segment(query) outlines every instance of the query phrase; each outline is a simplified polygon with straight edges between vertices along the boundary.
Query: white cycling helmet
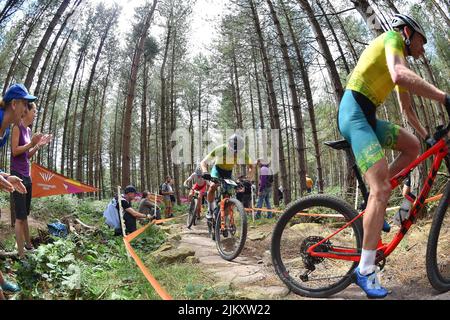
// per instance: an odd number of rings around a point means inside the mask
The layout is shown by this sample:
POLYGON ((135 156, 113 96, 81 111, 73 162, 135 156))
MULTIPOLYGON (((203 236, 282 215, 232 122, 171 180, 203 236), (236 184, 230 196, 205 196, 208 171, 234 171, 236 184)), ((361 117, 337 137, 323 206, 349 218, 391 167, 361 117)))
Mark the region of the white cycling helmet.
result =
POLYGON ((230 149, 231 150, 236 153, 237 152, 243 149, 244 149, 245 143, 244 139, 239 135, 238 134, 234 134, 228 138, 228 146, 230 149))
MULTIPOLYGON (((397 28, 399 29, 405 26, 406 26, 410 27, 413 31, 413 33, 410 38, 414 35, 414 31, 422 35, 424 39, 424 43, 426 44, 427 42, 427 38, 424 30, 420 24, 412 18, 409 16, 402 14, 395 14, 393 19, 392 22, 392 26, 393 28, 397 28)), ((409 42, 409 39, 406 40, 409 42)), ((409 43, 406 44, 409 46, 409 43)))

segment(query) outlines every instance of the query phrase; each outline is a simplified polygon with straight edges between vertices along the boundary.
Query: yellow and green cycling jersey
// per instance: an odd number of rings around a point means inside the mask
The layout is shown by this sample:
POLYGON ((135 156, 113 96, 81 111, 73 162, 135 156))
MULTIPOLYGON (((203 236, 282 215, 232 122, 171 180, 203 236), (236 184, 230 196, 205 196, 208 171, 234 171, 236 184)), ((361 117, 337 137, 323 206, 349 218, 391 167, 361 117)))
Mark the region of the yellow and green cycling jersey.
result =
POLYGON ((387 61, 386 57, 390 55, 396 55, 404 58, 404 42, 401 34, 395 31, 388 31, 378 37, 365 49, 360 58, 357 65, 351 75, 346 88, 353 91, 359 92, 371 100, 375 106, 379 106, 384 102, 391 91, 395 88, 401 92, 406 90, 395 86, 393 82, 387 65, 387 61))
POLYGON ((244 149, 235 154, 229 150, 228 146, 225 144, 217 147, 208 154, 207 159, 208 161, 214 160, 216 166, 221 169, 228 171, 232 171, 235 166, 239 164, 251 164, 251 160, 248 154, 247 154, 244 149))

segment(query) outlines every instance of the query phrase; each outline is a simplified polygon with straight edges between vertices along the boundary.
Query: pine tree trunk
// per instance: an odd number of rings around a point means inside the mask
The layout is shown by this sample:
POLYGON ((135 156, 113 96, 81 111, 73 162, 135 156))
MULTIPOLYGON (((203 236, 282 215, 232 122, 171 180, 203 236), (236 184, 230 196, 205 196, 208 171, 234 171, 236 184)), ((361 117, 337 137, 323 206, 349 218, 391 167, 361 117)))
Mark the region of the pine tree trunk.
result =
POLYGON ((35 74, 39 65, 42 56, 44 52, 51 35, 52 35, 53 31, 70 2, 70 0, 63 0, 58 9, 55 15, 51 21, 44 34, 35 53, 29 69, 26 78, 25 83, 24 83, 27 88, 31 88, 35 74))
POLYGON ((6 91, 9 87, 14 74, 17 63, 22 52, 25 46, 28 42, 29 38, 33 32, 35 27, 42 17, 42 16, 49 6, 52 0, 50 0, 31 18, 30 16, 30 22, 27 29, 24 34, 23 38, 20 43, 19 46, 16 50, 12 61, 9 68, 4 84, 2 95, 4 95, 6 91))
POLYGON ((146 170, 147 168, 146 163, 150 160, 146 158, 148 153, 147 146, 147 89, 148 91, 147 85, 148 81, 147 68, 147 62, 144 57, 143 66, 143 89, 142 87, 143 92, 141 104, 141 123, 140 146, 140 178, 141 190, 147 189, 148 181, 146 181, 146 170))
POLYGON ((381 35, 384 31, 382 27, 381 22, 367 0, 351 0, 351 1, 355 6, 357 10, 366 22, 367 25, 374 35, 377 36, 381 35))
MULTIPOLYGON (((255 29, 258 36, 261 53, 263 57, 264 74, 265 76, 268 90, 269 108, 269 112, 271 117, 272 129, 281 129, 276 95, 274 88, 272 72, 261 28, 260 19, 259 21, 258 13, 253 0, 249 0, 249 4, 251 8, 255 29)), ((290 186, 288 186, 288 181, 286 163, 281 135, 279 135, 279 159, 281 179, 284 189, 284 201, 287 205, 291 200, 290 186)), ((278 201, 277 193, 275 192, 274 201, 276 205, 278 201)), ((274 189, 276 189, 278 184, 277 180, 274 178, 274 189)))
POLYGON ((292 41, 294 46, 302 80, 305 96, 307 102, 311 125, 315 155, 317 167, 319 193, 323 193, 324 189, 324 185, 323 176, 321 155, 318 136, 314 106, 310 80, 307 68, 297 39, 288 13, 286 9, 283 4, 284 12, 289 29, 292 41))
POLYGON ((136 83, 139 66, 144 47, 145 41, 147 37, 147 33, 150 26, 155 8, 157 4, 157 0, 154 0, 152 5, 145 19, 138 42, 136 43, 131 70, 131 74, 130 81, 128 85, 128 89, 127 102, 124 117, 124 129, 122 137, 123 141, 122 150, 122 184, 126 186, 129 182, 130 174, 130 153, 131 131, 131 122, 136 83))
POLYGON ((320 2, 321 1, 316 1, 317 4, 323 15, 324 16, 331 33, 334 39, 345 68, 347 74, 350 74, 350 69, 345 56, 344 52, 340 43, 340 41, 337 36, 333 26, 328 17, 323 7, 320 2))
POLYGON ((168 177, 169 171, 167 164, 168 157, 167 150, 168 139, 167 134, 167 118, 166 95, 166 87, 165 68, 167 61, 169 47, 170 43, 172 27, 171 25, 172 13, 167 24, 167 31, 165 49, 164 53, 163 60, 160 72, 161 88, 161 117, 160 121, 161 129, 162 161, 163 177, 168 177))
POLYGON ((288 82, 292 105, 292 109, 294 114, 296 139, 297 145, 296 147, 299 167, 298 175, 300 180, 300 193, 303 194, 306 190, 306 164, 305 157, 304 134, 304 127, 302 114, 299 100, 296 89, 295 77, 294 76, 292 64, 290 60, 287 43, 276 12, 271 1, 272 0, 267 0, 273 21, 277 30, 278 36, 280 43, 287 75, 288 77, 288 82))
POLYGON ((92 28, 86 33, 88 34, 87 39, 88 39, 84 44, 80 50, 76 67, 71 85, 65 112, 64 123, 63 135, 62 144, 61 167, 60 174, 64 174, 65 167, 64 163, 66 159, 66 149, 69 150, 66 146, 67 143, 68 127, 72 99, 76 84, 76 80, 82 63, 85 57, 88 45, 90 43, 92 28))
POLYGON ((117 6, 113 12, 112 12, 109 20, 105 28, 101 37, 100 42, 94 61, 90 74, 85 93, 85 98, 81 114, 81 118, 79 130, 78 150, 77 157, 77 169, 76 176, 78 181, 83 181, 83 160, 85 144, 84 143, 85 138, 84 135, 85 122, 87 110, 90 98, 91 91, 94 79, 97 69, 97 65, 99 61, 105 42, 108 36, 110 30, 116 18, 117 12, 117 6))
POLYGON ((303 9, 307 16, 312 26, 313 30, 326 63, 329 76, 333 86, 336 105, 339 106, 341 100, 344 92, 336 65, 331 53, 330 49, 326 41, 325 37, 310 5, 307 0, 298 0, 303 9))
MULTIPOLYGON (((57 44, 59 39, 66 27, 69 20, 75 12, 77 8, 82 1, 83 0, 78 0, 74 7, 71 11, 65 18, 57 34, 53 40, 50 49, 49 49, 43 64, 41 68, 36 86, 33 92, 33 95, 38 96, 39 96, 40 90, 41 85, 49 63, 53 54, 53 52, 57 44)), ((75 28, 76 27, 72 28, 67 37, 67 38, 71 38, 72 35, 75 28)))

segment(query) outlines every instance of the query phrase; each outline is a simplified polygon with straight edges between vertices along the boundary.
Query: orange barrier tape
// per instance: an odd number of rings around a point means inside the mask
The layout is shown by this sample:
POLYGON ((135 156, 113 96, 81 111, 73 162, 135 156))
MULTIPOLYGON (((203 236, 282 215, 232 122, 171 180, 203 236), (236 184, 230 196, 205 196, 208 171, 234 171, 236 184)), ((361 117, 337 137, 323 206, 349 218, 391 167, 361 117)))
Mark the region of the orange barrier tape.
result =
POLYGON ((130 255, 136 263, 139 268, 143 274, 158 294, 163 300, 173 300, 173 299, 158 282, 152 275, 138 256, 131 246, 130 242, 145 231, 149 227, 154 224, 161 224, 165 222, 173 220, 173 218, 169 218, 171 219, 154 220, 150 223, 134 232, 124 237, 123 238, 124 243, 127 250, 130 255))
POLYGON ((425 205, 426 203, 433 202, 439 200, 443 197, 443 194, 439 194, 441 195, 434 196, 425 200, 425 205))
MULTIPOLYGON (((300 212, 295 215, 299 216, 303 216, 318 217, 341 218, 345 218, 341 215, 335 214, 318 214, 310 213, 300 212)), ((282 213, 285 211, 276 210, 272 209, 254 208, 245 208, 245 211, 250 212, 256 211, 267 212, 278 213, 282 213)))
MULTIPOLYGON (((341 215, 329 214, 321 214, 305 213, 301 212, 303 213, 297 213, 297 216, 301 216, 322 217, 339 217, 343 218, 343 216, 341 215)), ((245 208, 244 210, 248 212, 258 211, 265 212, 279 213, 283 213, 285 211, 282 211, 274 209, 254 208, 245 208)), ((440 200, 443 196, 443 194, 439 194, 441 195, 434 196, 429 198, 425 200, 425 204, 436 201, 440 200)), ((394 210, 400 208, 398 205, 397 207, 387 208, 386 211, 394 210)))
POLYGON ((129 242, 124 238, 124 242, 127 249, 129 253, 136 263, 144 275, 155 290, 158 294, 163 300, 173 300, 173 299, 157 281, 151 274, 147 268, 145 266, 141 260, 134 251, 129 242))
POLYGON ((158 225, 163 223, 166 222, 173 220, 173 218, 171 218, 169 219, 153 220, 152 222, 134 232, 126 236, 125 239, 130 242, 145 231, 150 225, 154 224, 158 225))

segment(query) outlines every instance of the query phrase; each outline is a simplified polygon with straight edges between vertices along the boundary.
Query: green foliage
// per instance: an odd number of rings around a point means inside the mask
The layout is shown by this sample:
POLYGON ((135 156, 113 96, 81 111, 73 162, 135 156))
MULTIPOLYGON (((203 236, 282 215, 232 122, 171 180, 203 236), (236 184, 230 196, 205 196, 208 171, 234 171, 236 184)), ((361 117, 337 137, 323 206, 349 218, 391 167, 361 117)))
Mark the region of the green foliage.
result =
POLYGON ((79 217, 84 223, 94 223, 100 221, 103 213, 109 201, 109 199, 102 201, 95 201, 77 198, 76 196, 70 195, 59 196, 33 199, 31 209, 34 216, 39 218, 56 219, 64 215, 68 215, 73 214, 79 217))
MULTIPOLYGON (((114 237, 111 230, 107 229, 100 214, 106 206, 106 202, 86 200, 68 196, 49 198, 47 204, 42 200, 37 200, 36 205, 41 215, 50 215, 56 219, 68 213, 75 213, 82 221, 97 226, 99 231, 88 236, 71 234, 65 239, 53 238, 53 243, 39 246, 35 252, 28 255, 24 263, 15 262, 9 269, 16 274, 16 280, 22 288, 19 297, 23 299, 72 299, 89 300, 112 299, 122 300, 139 299, 160 299, 132 259, 129 259, 121 237, 114 237)), ((156 226, 152 226, 131 243, 133 247, 155 277, 175 299, 220 299, 229 294, 227 289, 213 287, 214 280, 204 273, 200 266, 185 263, 168 265, 163 267, 154 262, 151 253, 162 245, 167 239, 166 233, 156 226)), ((175 212, 180 214, 185 212, 186 206, 175 206, 175 212)), ((1 197, 0 201, 5 201, 5 197, 1 197)), ((3 271, 8 266, 2 266, 3 271)))
POLYGON ((154 225, 152 225, 137 239, 133 241, 133 248, 137 249, 145 253, 149 253, 159 248, 166 240, 166 234, 159 228, 154 225))

